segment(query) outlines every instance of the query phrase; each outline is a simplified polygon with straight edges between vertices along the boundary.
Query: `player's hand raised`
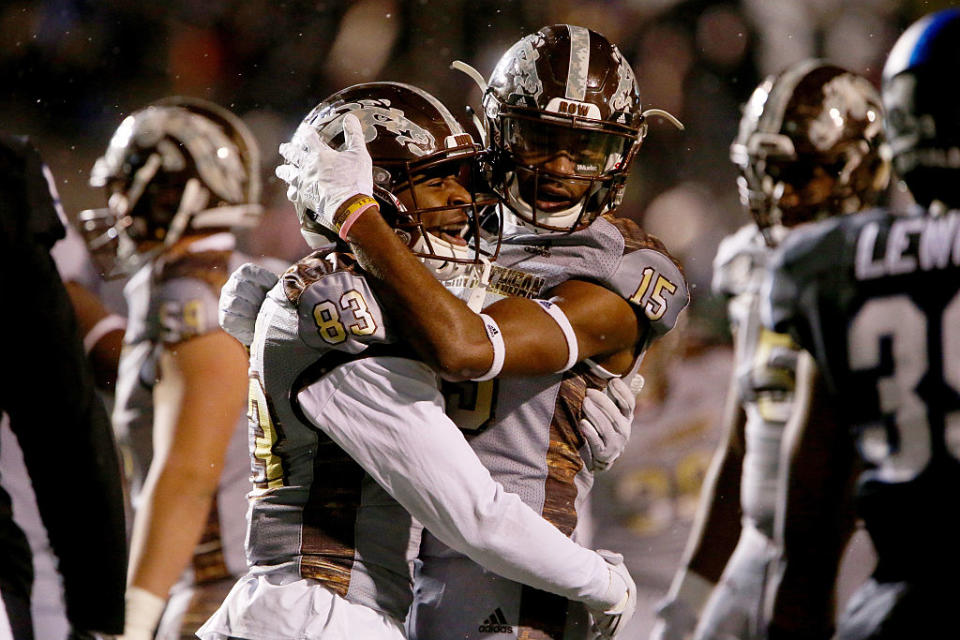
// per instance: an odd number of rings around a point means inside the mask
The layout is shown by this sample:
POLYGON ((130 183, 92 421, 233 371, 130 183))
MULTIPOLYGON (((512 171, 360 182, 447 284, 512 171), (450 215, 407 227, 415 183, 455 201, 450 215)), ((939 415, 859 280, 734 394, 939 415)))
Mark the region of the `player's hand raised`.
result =
POLYGON ((345 141, 341 151, 334 150, 322 140, 315 129, 310 124, 301 124, 291 142, 281 144, 279 150, 286 163, 277 167, 274 173, 288 184, 287 198, 297 206, 298 216, 306 209, 313 212, 312 218, 322 226, 335 232, 340 231, 334 217, 341 205, 358 195, 373 196, 372 160, 366 148, 362 124, 354 114, 348 112, 342 120, 345 141))

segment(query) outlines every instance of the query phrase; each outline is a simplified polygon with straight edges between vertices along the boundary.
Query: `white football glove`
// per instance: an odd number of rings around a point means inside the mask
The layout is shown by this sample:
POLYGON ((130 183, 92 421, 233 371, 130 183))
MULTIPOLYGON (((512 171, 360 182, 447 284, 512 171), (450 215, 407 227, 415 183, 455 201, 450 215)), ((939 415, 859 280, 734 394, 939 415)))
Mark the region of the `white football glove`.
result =
POLYGON ((252 344, 257 316, 268 291, 278 282, 278 276, 265 267, 251 263, 245 263, 232 273, 221 290, 218 307, 218 318, 221 328, 248 348, 252 344))
POLYGON ((322 226, 335 232, 339 231, 334 221, 334 215, 342 204, 356 195, 373 196, 372 160, 366 148, 362 125, 354 114, 348 113, 342 119, 345 142, 341 151, 334 150, 323 141, 311 125, 304 123, 299 126, 291 142, 281 144, 279 150, 286 163, 275 168, 275 175, 288 184, 287 198, 296 205, 298 215, 302 218, 305 209, 314 212, 313 219, 322 226))
POLYGON ((634 614, 637 604, 637 588, 625 565, 621 554, 606 550, 597 550, 598 554, 607 562, 610 573, 610 590, 617 589, 617 594, 622 590, 623 594, 618 603, 613 607, 604 611, 588 609, 593 622, 591 629, 594 638, 614 639, 618 637, 634 614))
POLYGON ((580 423, 580 429, 591 454, 587 465, 589 470, 598 473, 606 471, 622 453, 630 437, 636 401, 635 395, 628 384, 619 378, 612 378, 609 382, 605 393, 595 389, 588 389, 582 405, 584 418, 580 423))

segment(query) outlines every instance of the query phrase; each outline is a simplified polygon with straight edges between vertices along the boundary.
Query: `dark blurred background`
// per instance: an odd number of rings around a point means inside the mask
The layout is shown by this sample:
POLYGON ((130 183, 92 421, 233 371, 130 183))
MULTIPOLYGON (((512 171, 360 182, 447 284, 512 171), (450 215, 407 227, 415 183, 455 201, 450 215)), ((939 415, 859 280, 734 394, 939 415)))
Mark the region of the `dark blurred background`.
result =
POLYGON ((648 356, 643 371, 647 379, 630 447, 619 465, 597 482, 594 525, 596 544, 623 551, 642 590, 634 637, 645 637, 655 603, 666 589, 686 539, 701 480, 718 436, 718 419, 729 375, 730 357, 724 308, 709 292, 712 259, 719 239, 748 221, 737 199, 728 147, 735 134, 742 104, 762 77, 804 57, 819 56, 878 81, 886 53, 900 32, 917 17, 955 3, 938 1, 854 0, 368 0, 342 1, 208 0, 4 0, 0 5, 0 128, 32 136, 56 177, 68 216, 103 203, 103 196, 86 185, 90 168, 125 115, 154 99, 171 94, 200 95, 243 115, 261 141, 268 211, 264 224, 244 237, 247 250, 293 259, 305 252, 291 211, 273 174, 279 143, 287 139, 308 110, 329 94, 353 83, 391 79, 419 85, 441 98, 457 114, 479 101, 479 92, 467 77, 448 68, 451 61, 461 58, 487 76, 504 50, 521 36, 550 23, 572 23, 596 29, 618 45, 635 67, 645 106, 666 109, 686 123, 683 133, 655 119, 637 161, 620 214, 634 219, 661 238, 683 262, 692 285, 693 303, 681 326, 648 356))

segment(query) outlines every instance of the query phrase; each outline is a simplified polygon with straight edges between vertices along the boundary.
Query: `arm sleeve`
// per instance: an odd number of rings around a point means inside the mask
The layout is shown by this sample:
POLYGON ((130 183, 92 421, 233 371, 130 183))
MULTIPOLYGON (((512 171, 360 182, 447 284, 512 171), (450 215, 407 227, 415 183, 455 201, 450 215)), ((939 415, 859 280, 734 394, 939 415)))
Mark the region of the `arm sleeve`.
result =
POLYGON ((576 544, 495 481, 444 412, 434 373, 421 362, 400 358, 366 358, 342 366, 299 393, 298 400, 305 414, 441 541, 489 569, 509 579, 597 607, 609 608, 609 571, 601 556, 576 544))

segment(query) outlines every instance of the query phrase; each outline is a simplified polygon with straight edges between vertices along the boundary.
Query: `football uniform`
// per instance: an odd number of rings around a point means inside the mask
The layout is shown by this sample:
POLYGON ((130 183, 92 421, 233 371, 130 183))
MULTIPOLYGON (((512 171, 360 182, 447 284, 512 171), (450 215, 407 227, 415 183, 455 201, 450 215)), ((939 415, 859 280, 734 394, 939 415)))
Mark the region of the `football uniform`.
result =
POLYGON ((728 298, 728 313, 734 338, 735 366, 738 399, 746 414, 741 481, 742 530, 737 545, 701 614, 694 638, 736 637, 745 639, 761 637, 763 632, 764 590, 769 563, 774 559, 776 551, 772 541, 776 503, 779 453, 785 425, 791 411, 799 348, 788 335, 775 333, 765 328, 760 320, 761 292, 770 252, 758 227, 751 223, 724 239, 719 246, 714 263, 713 292, 728 298))
POLYGON ((945 637, 956 627, 948 602, 956 601, 955 577, 960 558, 957 548, 960 520, 951 505, 960 482, 960 431, 960 297, 957 284, 960 273, 960 213, 952 211, 942 215, 896 215, 878 209, 794 230, 773 261, 768 324, 778 331, 788 331, 815 357, 822 376, 833 395, 843 424, 848 425, 867 467, 857 482, 857 506, 877 551, 878 563, 872 578, 854 595, 838 625, 838 638, 945 637))
MULTIPOLYGON (((584 458, 590 455, 579 431, 582 403, 587 387, 603 388, 610 374, 582 365, 564 373, 445 385, 448 413, 465 433, 472 448, 494 478, 567 536, 574 534, 593 479, 584 458)), ((603 217, 581 232, 548 234, 516 233, 504 237, 484 306, 506 296, 536 297, 571 278, 599 283, 628 299, 640 316, 648 319, 650 328, 644 344, 671 329, 689 297, 683 276, 669 257, 645 244, 646 235, 630 220, 603 217)), ((498 576, 446 547, 427 531, 421 548, 417 596, 407 628, 412 638, 439 638, 524 637, 553 638, 586 636, 589 628, 584 607, 498 576)), ((454 281, 451 290, 463 296, 465 284, 454 281)))
POLYGON ((247 550, 251 571, 236 584, 219 610, 198 633, 203 638, 404 638, 403 622, 413 597, 413 568, 424 520, 440 537, 495 570, 571 597, 599 599, 609 586, 609 572, 601 557, 572 543, 492 479, 444 411, 436 373, 396 341, 388 319, 350 256, 322 250, 307 257, 288 270, 261 305, 251 349, 249 435, 253 480, 247 550))
MULTIPOLYGON (((231 272, 247 259, 234 250, 234 235, 219 233, 191 243, 185 252, 165 256, 144 267, 133 276, 124 288, 129 314, 119 366, 113 422, 119 440, 131 453, 132 471, 131 484, 135 514, 139 506, 138 497, 152 459, 153 389, 157 381, 160 356, 164 347, 218 330, 217 309, 219 290, 231 272)), ((191 566, 172 589, 158 632, 158 638, 191 637, 200 624, 213 612, 236 578, 246 571, 243 543, 249 486, 245 419, 240 419, 229 443, 216 496, 191 566)))

